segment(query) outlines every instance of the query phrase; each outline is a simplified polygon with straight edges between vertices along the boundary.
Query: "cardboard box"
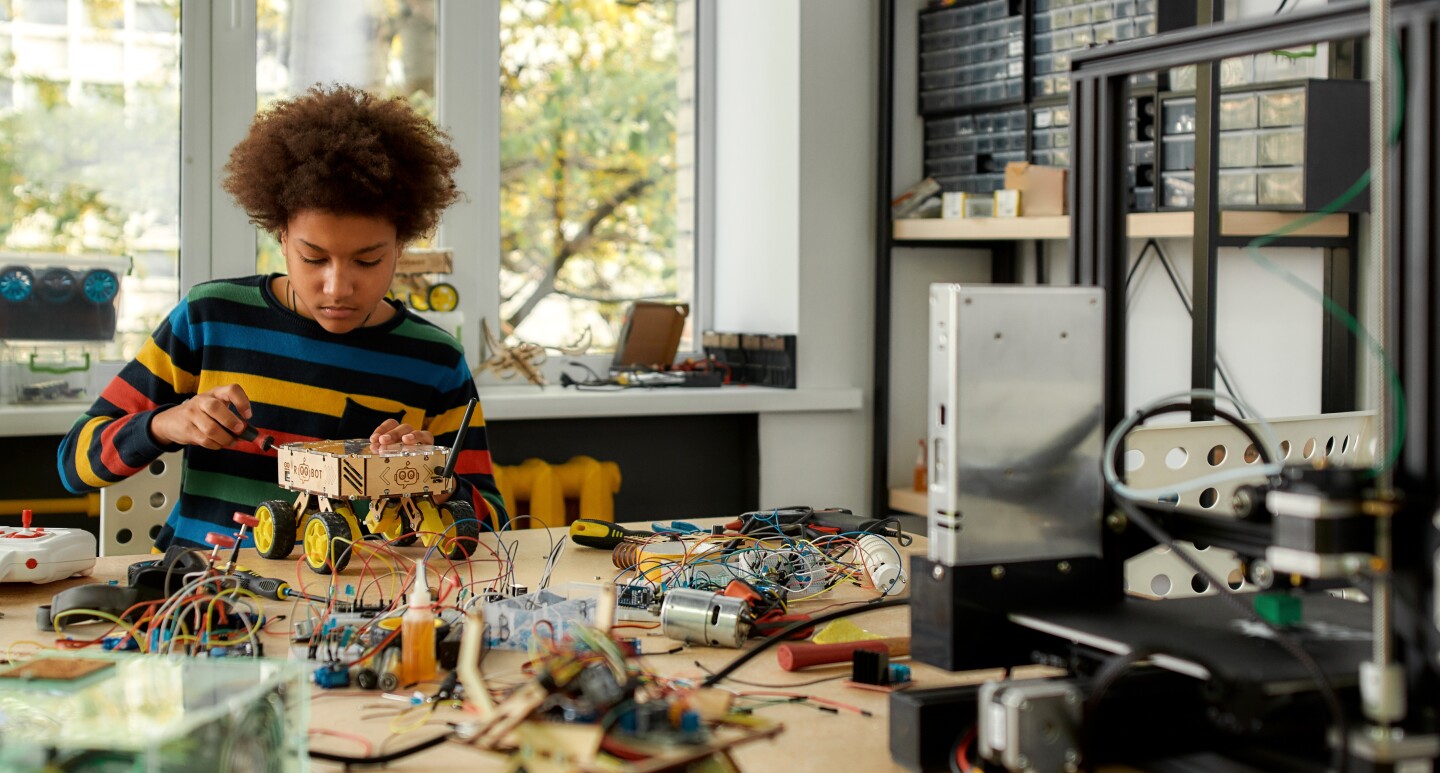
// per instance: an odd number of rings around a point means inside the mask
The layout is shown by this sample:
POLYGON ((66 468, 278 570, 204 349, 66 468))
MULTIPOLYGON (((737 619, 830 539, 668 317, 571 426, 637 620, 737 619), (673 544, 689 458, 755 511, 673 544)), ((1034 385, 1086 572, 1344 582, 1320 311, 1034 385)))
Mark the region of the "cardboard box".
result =
POLYGON ((965 192, 959 194, 960 200, 960 218, 985 218, 992 217, 994 213, 994 204, 992 195, 965 192))
POLYGON ((994 211, 995 217, 1021 217, 1021 193, 1017 190, 1003 189, 994 192, 994 211))
POLYGON ((1020 191, 1026 216, 1067 215, 1066 195, 1067 191, 1066 168, 1050 167, 1031 164, 1027 162, 1012 162, 1006 165, 1005 178, 1005 189, 1020 191))
POLYGON ((964 194, 960 192, 944 192, 942 195, 942 218, 947 219, 963 218, 963 202, 964 194))

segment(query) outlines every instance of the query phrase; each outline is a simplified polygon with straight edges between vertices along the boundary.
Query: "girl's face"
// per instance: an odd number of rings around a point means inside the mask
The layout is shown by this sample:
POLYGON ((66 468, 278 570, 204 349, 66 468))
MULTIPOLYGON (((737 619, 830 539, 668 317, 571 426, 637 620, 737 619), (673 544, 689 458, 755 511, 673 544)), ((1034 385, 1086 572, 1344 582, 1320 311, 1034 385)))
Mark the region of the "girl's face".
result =
MULTIPOLYGON (((346 333, 366 325, 378 324, 392 317, 395 309, 382 301, 390 288, 402 246, 398 243, 396 228, 390 220, 374 216, 339 215, 317 210, 304 210, 292 216, 280 238, 291 286, 295 295, 294 310, 305 317, 313 319, 330 333, 346 333)), ((289 304, 290 300, 282 295, 281 302, 289 304)))

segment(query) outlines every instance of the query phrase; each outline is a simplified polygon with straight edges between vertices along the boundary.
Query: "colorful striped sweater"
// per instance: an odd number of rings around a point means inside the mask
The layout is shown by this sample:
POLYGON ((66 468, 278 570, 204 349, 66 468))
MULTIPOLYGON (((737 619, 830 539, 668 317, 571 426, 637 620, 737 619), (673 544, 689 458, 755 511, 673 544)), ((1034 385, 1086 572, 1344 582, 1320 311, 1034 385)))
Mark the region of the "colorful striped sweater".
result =
MULTIPOLYGON (((271 294, 269 275, 204 283, 193 288, 69 432, 58 449, 61 482, 73 493, 92 491, 131 476, 174 447, 161 447, 148 432, 152 415, 213 387, 240 384, 252 403, 251 425, 280 444, 309 440, 367 438, 385 418, 395 418, 433 433, 437 445, 452 446, 467 403, 477 393, 461 348, 456 339, 397 305, 398 314, 384 324, 335 335, 286 307, 271 294)), ((251 512, 263 500, 295 498, 278 486, 274 451, 263 451, 253 442, 241 441, 224 450, 185 446, 181 494, 154 544, 160 551, 172 544, 203 546, 207 531, 231 531, 235 511, 251 512)), ((458 496, 473 503, 478 517, 498 528, 509 520, 493 478, 482 412, 476 409, 457 460, 458 496)))

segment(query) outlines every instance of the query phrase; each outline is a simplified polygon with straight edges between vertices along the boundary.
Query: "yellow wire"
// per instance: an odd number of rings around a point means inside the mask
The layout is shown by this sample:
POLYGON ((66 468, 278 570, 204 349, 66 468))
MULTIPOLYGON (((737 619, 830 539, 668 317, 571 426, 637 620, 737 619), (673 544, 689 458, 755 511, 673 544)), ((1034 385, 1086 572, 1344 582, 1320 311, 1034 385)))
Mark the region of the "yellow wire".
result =
MULTIPOLYGON (((244 596, 259 602, 259 596, 243 588, 237 586, 222 590, 215 594, 209 602, 202 623, 208 639, 210 623, 216 606, 224 596, 244 596)), ((250 603, 250 611, 255 623, 245 628, 245 635, 232 641, 228 641, 226 646, 238 645, 250 640, 256 628, 259 624, 260 608, 250 603)))
POLYGON ((420 704, 409 708, 403 711, 389 723, 391 735, 398 735, 416 730, 423 726, 429 718, 434 709, 434 704, 420 704), (398 726, 401 720, 411 713, 418 713, 419 721, 402 726, 398 726))
POLYGON ((148 644, 145 639, 139 634, 134 626, 125 622, 115 615, 97 610, 85 609, 68 609, 55 614, 51 620, 57 632, 64 632, 63 627, 59 625, 59 620, 68 616, 80 614, 90 615, 111 622, 127 631, 137 643, 141 652, 149 652, 148 644))
POLYGON ((6 660, 11 661, 22 660, 26 658, 15 655, 14 649, 17 645, 26 644, 34 646, 37 652, 29 653, 32 657, 40 651, 47 650, 53 650, 55 648, 33 640, 18 640, 10 644, 6 650, 6 660))
POLYGON ((352 544, 352 553, 358 548, 362 547, 369 552, 372 557, 380 559, 390 571, 392 597, 395 596, 396 590, 394 579, 399 570, 396 563, 392 562, 387 554, 376 546, 370 545, 363 541, 352 544))

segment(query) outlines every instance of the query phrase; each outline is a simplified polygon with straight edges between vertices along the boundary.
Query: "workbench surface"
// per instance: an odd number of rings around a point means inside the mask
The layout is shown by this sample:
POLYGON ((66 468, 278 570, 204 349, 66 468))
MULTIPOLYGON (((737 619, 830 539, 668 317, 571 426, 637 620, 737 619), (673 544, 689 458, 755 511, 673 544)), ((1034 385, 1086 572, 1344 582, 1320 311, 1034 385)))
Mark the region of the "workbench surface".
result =
MULTIPOLYGON (((790 703, 757 708, 756 715, 784 723, 784 730, 772 741, 759 741, 735 750, 735 758, 745 771, 900 771, 888 753, 887 695, 846 687, 839 679, 807 686, 798 685, 825 676, 848 675, 849 664, 791 673, 780 670, 774 655, 767 651, 739 670, 734 677, 767 686, 754 687, 727 680, 721 686, 737 692, 770 689, 799 692, 842 702, 871 712, 869 717, 849 711, 822 712, 814 704, 790 703)), ((444 721, 461 718, 454 710, 440 709, 430 724, 387 740, 399 703, 358 689, 313 690, 310 714, 311 748, 358 756, 366 752, 357 742, 323 734, 328 730, 367 736, 377 750, 403 748, 445 730, 444 721)), ((0 656, 9 650, 19 654, 54 643, 55 635, 40 632, 34 624, 34 608, 63 588, 94 580, 123 579, 127 565, 146 556, 100 558, 94 578, 67 580, 46 585, 0 584, 0 656)), ((453 741, 390 764, 388 770, 419 771, 461 766, 477 770, 503 770, 506 759, 453 741)), ((690 646, 677 653, 646 656, 649 670, 674 677, 704 678, 698 664, 717 670, 739 654, 739 650, 690 646)), ((551 583, 610 581, 617 574, 608 552, 569 544, 557 563, 551 583)), ((535 589, 552 540, 565 539, 565 531, 537 529, 506 533, 507 543, 516 539, 516 581, 535 589)), ((266 561, 249 549, 242 551, 241 564, 264 575, 301 583, 311 592, 323 595, 327 579, 298 566, 299 551, 289 561, 266 561)), ((909 635, 908 608, 887 608, 848 619, 881 637, 909 635)), ((286 615, 286 621, 272 620, 264 637, 267 655, 287 653, 289 620, 296 614, 293 603, 266 601, 268 616, 286 615)), ((523 678, 518 671, 526 656, 519 652, 493 651, 482 664, 488 679, 514 684, 523 678)), ((953 674, 912 662, 915 681, 921 687, 979 681, 1000 676, 1000 671, 953 674)), ((813 611, 842 602, 858 602, 876 598, 876 591, 847 586, 793 606, 791 611, 813 611)), ((642 638, 644 652, 667 652, 677 644, 655 631, 631 629, 624 633, 642 638)), ((358 557, 340 574, 339 587, 357 582, 362 562, 358 557)), ((476 580, 494 576, 494 560, 472 562, 476 580)), ((76 638, 94 638, 99 625, 76 628, 76 638)), ((417 561, 424 551, 419 546, 399 549, 402 554, 417 561)), ((905 553, 924 552, 924 538, 918 537, 905 553)), ((340 766, 316 762, 315 770, 339 770, 340 766)), ((494 547, 495 535, 487 532, 481 540, 494 547)))

